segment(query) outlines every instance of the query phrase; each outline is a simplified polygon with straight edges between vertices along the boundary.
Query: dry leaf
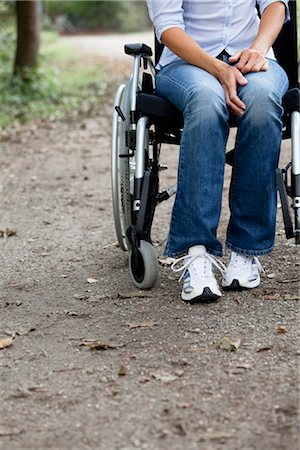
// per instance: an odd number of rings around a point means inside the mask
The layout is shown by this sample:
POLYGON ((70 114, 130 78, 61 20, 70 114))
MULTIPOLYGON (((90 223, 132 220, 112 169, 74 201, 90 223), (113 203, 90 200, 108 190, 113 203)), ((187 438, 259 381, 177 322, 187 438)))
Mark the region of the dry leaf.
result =
POLYGON ((234 340, 227 337, 226 337, 221 340, 217 341, 216 340, 213 344, 216 348, 228 351, 235 351, 240 347, 241 341, 240 339, 234 339, 234 340))
POLYGON ((287 294, 282 298, 285 300, 300 300, 300 296, 295 294, 287 294))
POLYGON ((262 347, 261 346, 258 350, 257 348, 257 352, 267 351, 271 350, 272 347, 267 345, 262 347))
POLYGON ((299 278, 292 278, 294 279, 289 279, 277 280, 278 283, 293 283, 298 282, 300 281, 299 278))
POLYGON ((180 421, 178 421, 174 423, 174 426, 176 434, 178 434, 182 436, 186 436, 187 434, 186 426, 180 421))
POLYGON ((182 402, 184 403, 179 403, 178 402, 177 407, 181 409, 186 409, 191 407, 193 405, 190 403, 186 403, 182 402))
POLYGON ((150 296, 152 295, 145 291, 130 291, 132 292, 123 293, 119 293, 118 292, 117 297, 121 299, 134 298, 139 298, 152 297, 150 296))
POLYGON ((123 377, 121 376, 126 376, 127 374, 127 369, 126 367, 122 365, 122 367, 121 365, 118 372, 118 376, 123 377))
POLYGON ((0 349, 3 349, 12 345, 13 343, 13 337, 10 337, 2 339, 0 341, 0 349))
POLYGON ((24 432, 24 430, 15 428, 0 428, 0 435, 1 437, 8 436, 15 436, 20 434, 24 432))
POLYGON ((132 322, 128 324, 128 325, 130 329, 139 328, 150 328, 158 324, 153 320, 149 320, 149 321, 136 322, 132 322))
POLYGON ((275 273, 270 273, 266 275, 267 277, 267 278, 271 279, 275 278, 275 273))
POLYGON ((115 242, 108 244, 102 247, 103 249, 107 249, 111 247, 118 247, 119 245, 119 243, 118 242, 115 242))
POLYGON ((158 372, 152 373, 152 377, 156 379, 157 380, 168 383, 169 382, 171 382, 177 380, 177 376, 175 375, 170 374, 166 372, 160 371, 158 372))
POLYGON ((276 332, 279 334, 283 334, 287 333, 287 331, 285 327, 283 326, 278 326, 276 332))
POLYGON ((98 279, 91 278, 87 278, 87 282, 91 284, 98 282, 98 279))
POLYGON ((208 441, 212 440, 225 441, 228 439, 232 438, 233 436, 232 434, 219 432, 214 432, 216 433, 204 433, 198 436, 198 441, 208 441))
POLYGON ((92 350, 98 350, 102 351, 112 349, 114 349, 125 346, 127 344, 114 344, 102 341, 96 340, 85 340, 80 343, 80 346, 85 346, 91 349, 92 350))
POLYGON ((263 298, 265 300, 279 300, 281 296, 279 293, 273 293, 275 294, 264 295, 263 298))
POLYGON ((8 228, 4 229, 0 229, 0 238, 4 238, 12 236, 14 236, 18 233, 17 232, 15 229, 11 229, 8 228))
POLYGON ((175 259, 170 257, 166 257, 168 258, 164 258, 158 259, 158 261, 161 265, 166 266, 170 266, 174 263, 175 259))

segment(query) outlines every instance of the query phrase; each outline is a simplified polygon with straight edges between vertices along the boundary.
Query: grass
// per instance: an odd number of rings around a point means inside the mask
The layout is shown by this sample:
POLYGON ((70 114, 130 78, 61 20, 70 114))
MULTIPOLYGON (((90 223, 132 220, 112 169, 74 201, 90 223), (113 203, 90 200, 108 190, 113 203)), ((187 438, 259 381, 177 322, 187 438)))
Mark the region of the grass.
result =
POLYGON ((13 77, 12 72, 15 43, 15 36, 12 26, 8 24, 5 30, 0 33, 0 102, 1 106, 0 123, 0 131, 6 128, 12 128, 29 121, 63 120, 68 118, 90 113, 96 105, 100 103, 106 91, 105 75, 99 66, 92 62, 88 64, 75 56, 72 48, 63 42, 56 33, 47 31, 42 32, 39 63, 38 67, 29 74, 30 82, 25 83, 18 77, 13 77))

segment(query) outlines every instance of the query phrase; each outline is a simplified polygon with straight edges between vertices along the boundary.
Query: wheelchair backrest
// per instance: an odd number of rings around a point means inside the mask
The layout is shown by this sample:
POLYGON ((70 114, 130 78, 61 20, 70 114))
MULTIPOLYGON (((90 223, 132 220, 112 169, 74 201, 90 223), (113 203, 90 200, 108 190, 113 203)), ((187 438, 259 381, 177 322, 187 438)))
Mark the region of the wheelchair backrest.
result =
MULTIPOLYGON (((283 66, 289 77, 290 87, 295 87, 299 85, 298 78, 298 58, 297 35, 297 23, 296 0, 289 0, 289 7, 291 16, 291 20, 289 22, 285 23, 281 32, 273 46, 274 52, 279 63, 283 66)), ((164 48, 163 44, 159 43, 155 35, 155 65, 158 64, 161 55, 164 48)))

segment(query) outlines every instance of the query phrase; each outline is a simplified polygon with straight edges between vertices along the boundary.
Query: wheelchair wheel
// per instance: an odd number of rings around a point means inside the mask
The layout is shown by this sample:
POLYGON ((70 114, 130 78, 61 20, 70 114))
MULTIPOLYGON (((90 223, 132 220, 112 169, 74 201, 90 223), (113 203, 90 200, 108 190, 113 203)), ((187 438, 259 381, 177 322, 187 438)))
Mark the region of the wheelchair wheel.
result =
POLYGON ((140 247, 135 249, 134 251, 130 251, 129 264, 130 272, 133 282, 137 288, 145 290, 146 289, 151 289, 155 284, 158 278, 158 271, 159 273, 157 257, 155 253, 154 249, 150 243, 142 240, 140 243, 140 247))
POLYGON ((130 108, 131 86, 131 76, 125 85, 120 86, 116 94, 115 99, 114 107, 120 107, 125 119, 124 122, 119 116, 115 109, 113 113, 112 136, 111 168, 112 190, 112 195, 114 218, 116 232, 120 248, 125 251, 128 250, 128 244, 126 236, 126 232, 132 223, 132 204, 131 197, 133 193, 133 183, 135 168, 135 163, 133 158, 129 156, 129 148, 126 143, 126 132, 130 127, 130 108))

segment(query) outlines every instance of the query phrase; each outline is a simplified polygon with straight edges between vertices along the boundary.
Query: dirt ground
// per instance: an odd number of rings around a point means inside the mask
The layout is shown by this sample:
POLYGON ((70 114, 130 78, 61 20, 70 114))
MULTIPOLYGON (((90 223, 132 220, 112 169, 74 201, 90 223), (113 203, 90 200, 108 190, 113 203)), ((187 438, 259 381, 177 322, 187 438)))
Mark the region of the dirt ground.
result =
MULTIPOLYGON (((16 235, 0 238, 1 256, 0 340, 14 338, 12 345, 0 350, 0 448, 4 450, 26 449, 173 450, 297 450, 299 443, 298 425, 299 289, 299 253, 293 243, 285 239, 279 209, 276 248, 272 255, 262 258, 265 273, 260 287, 250 292, 224 294, 221 301, 214 304, 189 306, 180 300, 180 285, 169 267, 160 266, 160 279, 152 291, 138 293, 131 283, 126 253, 117 248, 112 215, 110 180, 110 126, 111 105, 102 104, 98 116, 65 123, 30 125, 0 143, 0 181, 1 203, 0 229, 16 229, 16 235), (92 349, 89 340, 99 340, 97 349, 92 349)), ((158 207, 153 228, 153 238, 158 258, 162 258, 172 204, 169 200, 158 207)), ((170 167, 162 176, 162 187, 172 184, 176 178, 178 148, 164 147, 161 161, 170 167)), ((220 237, 224 241, 228 213, 227 200, 230 171, 227 167, 224 194, 224 209, 220 226, 220 237)), ((288 159, 288 143, 282 151, 284 161, 288 159)))

